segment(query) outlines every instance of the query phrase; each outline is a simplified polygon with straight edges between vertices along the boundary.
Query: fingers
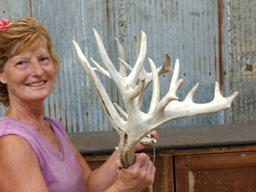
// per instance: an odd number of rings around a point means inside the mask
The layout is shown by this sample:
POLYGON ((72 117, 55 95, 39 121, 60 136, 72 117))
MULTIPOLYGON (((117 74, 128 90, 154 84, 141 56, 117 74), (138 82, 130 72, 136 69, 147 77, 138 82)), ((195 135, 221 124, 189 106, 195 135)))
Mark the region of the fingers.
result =
POLYGON ((136 155, 135 153, 135 158, 136 158, 135 162, 137 162, 133 165, 135 166, 139 166, 141 168, 148 165, 146 164, 150 161, 149 156, 144 153, 137 153, 136 155))
POLYGON ((152 185, 154 181, 155 175, 155 171, 156 169, 153 163, 148 156, 148 160, 145 165, 146 169, 145 170, 145 174, 144 176, 148 185, 152 185))
POLYGON ((135 156, 135 163, 127 169, 119 169, 117 179, 115 183, 116 188, 117 188, 121 191, 130 191, 137 192, 141 191, 150 185, 152 185, 155 177, 155 168, 152 161, 150 160, 149 156, 144 153, 137 153, 135 156))
MULTIPOLYGON (((154 143, 156 142, 159 137, 159 135, 157 131, 155 130, 154 130, 150 132, 149 137, 150 137, 152 138, 148 138, 146 139, 150 141, 144 142, 143 141, 137 144, 136 147, 135 146, 137 152, 144 150, 144 149, 149 147, 154 143)), ((144 137, 143 139, 145 139, 144 137)))
POLYGON ((137 154, 136 155, 136 160, 134 164, 130 167, 132 174, 134 174, 134 176, 140 180, 142 180, 147 185, 152 184, 154 180, 155 172, 155 168, 152 161, 150 160, 149 156, 144 153, 139 153, 137 154))
POLYGON ((150 185, 152 185, 154 181, 155 177, 156 170, 155 166, 154 166, 152 161, 150 161, 150 165, 151 164, 148 169, 147 174, 148 172, 149 184, 150 185))
POLYGON ((158 139, 159 138, 159 134, 156 130, 152 130, 150 133, 150 134, 153 138, 158 139))

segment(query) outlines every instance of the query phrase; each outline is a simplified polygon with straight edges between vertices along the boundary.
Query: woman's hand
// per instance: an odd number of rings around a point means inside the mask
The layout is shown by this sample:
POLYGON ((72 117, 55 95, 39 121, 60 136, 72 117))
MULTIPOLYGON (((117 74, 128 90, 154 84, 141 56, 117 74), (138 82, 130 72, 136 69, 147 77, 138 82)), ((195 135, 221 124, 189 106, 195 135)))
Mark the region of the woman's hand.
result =
POLYGON ((113 187, 114 191, 119 192, 140 192, 150 185, 152 185, 154 180, 155 174, 155 170, 156 170, 152 162, 149 157, 149 156, 144 153, 137 153, 135 157, 136 159, 135 163, 128 168, 126 169, 122 169, 118 170, 118 174, 117 178, 112 187, 113 187))
MULTIPOLYGON (((136 146, 136 151, 141 151, 146 148, 150 146, 150 145, 145 144, 140 142, 140 144, 139 142, 136 146)), ((157 140, 159 137, 159 135, 157 131, 154 130, 150 132, 150 136, 154 139, 157 140)))

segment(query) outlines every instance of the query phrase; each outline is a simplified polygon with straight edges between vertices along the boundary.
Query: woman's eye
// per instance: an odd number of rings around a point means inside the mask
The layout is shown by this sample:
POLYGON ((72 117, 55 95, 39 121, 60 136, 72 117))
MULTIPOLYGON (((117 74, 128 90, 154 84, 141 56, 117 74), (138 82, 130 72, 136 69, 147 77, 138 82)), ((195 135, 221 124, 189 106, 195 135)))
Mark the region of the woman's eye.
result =
POLYGON ((28 63, 27 61, 20 61, 18 62, 14 65, 19 66, 24 65, 28 63))
POLYGON ((50 59, 49 57, 41 57, 40 59, 39 57, 39 62, 46 63, 48 63, 50 59))

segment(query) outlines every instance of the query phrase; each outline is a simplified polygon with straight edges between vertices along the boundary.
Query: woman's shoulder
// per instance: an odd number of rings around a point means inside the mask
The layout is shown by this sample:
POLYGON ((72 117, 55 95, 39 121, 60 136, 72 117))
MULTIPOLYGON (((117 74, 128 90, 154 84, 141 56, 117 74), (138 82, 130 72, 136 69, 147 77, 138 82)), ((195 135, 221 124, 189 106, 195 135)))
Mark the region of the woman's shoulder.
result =
POLYGON ((0 150, 1 154, 2 152, 6 155, 8 155, 10 152, 10 155, 12 155, 11 153, 15 153, 15 154, 27 151, 31 151, 32 152, 31 146, 29 144, 25 139, 19 136, 14 134, 9 134, 11 135, 5 135, 4 137, 0 137, 0 150))
POLYGON ((17 161, 21 162, 22 161, 27 162, 27 160, 34 156, 34 154, 33 149, 32 149, 27 137, 25 136, 26 134, 20 129, 15 120, 9 117, 5 116, 1 116, 0 119, 0 157, 1 165, 9 166, 9 165, 5 163, 9 162, 13 162, 17 161))
POLYGON ((37 178, 41 178, 36 176, 40 174, 40 170, 36 155, 28 142, 23 138, 16 135, 7 135, 0 138, 0 163, 1 167, 0 176, 2 179, 2 187, 8 189, 13 189, 17 190, 17 187, 24 187, 24 183, 28 183, 30 185, 35 184, 35 182, 39 183, 37 178), (33 182, 29 181, 33 176, 33 182), (25 173, 26 177, 23 177, 25 173), (10 178, 11 175, 11 180, 10 178))
POLYGON ((26 124, 21 121, 15 119, 7 116, 1 116, 0 119, 0 136, 13 134, 22 136, 29 135, 27 136, 33 135, 33 130, 30 126, 26 124))
MULTIPOLYGON (((32 151, 32 147, 35 151, 38 147, 39 148, 37 143, 38 143, 39 138, 38 134, 36 130, 25 123, 22 122, 12 118, 6 116, 2 116, 1 118, 0 116, 0 134, 1 146, 4 147, 8 146, 8 145, 13 147, 18 146, 23 147, 29 147, 32 151)), ((15 150, 15 148, 12 149, 15 150)), ((19 151, 19 147, 18 148, 19 151)))
POLYGON ((9 162, 20 161, 21 160, 25 162, 29 159, 32 158, 34 158, 34 152, 27 140, 22 137, 19 136, 14 134, 9 134, 11 135, 7 135, 0 137, 0 161, 9 162))
POLYGON ((8 116, 1 116, 0 119, 0 129, 5 129, 12 121, 12 119, 7 117, 8 116))
POLYGON ((18 132, 21 130, 17 129, 17 127, 16 120, 12 118, 5 116, 1 116, 0 119, 0 136, 3 135, 16 132, 16 131, 18 132))

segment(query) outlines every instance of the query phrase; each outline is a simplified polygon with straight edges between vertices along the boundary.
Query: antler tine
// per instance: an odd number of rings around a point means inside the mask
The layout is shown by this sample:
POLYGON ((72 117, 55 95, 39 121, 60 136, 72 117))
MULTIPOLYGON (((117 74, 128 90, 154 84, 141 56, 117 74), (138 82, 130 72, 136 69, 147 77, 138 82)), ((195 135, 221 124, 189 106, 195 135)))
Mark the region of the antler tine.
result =
POLYGON ((226 98, 230 104, 231 107, 231 104, 235 98, 239 95, 239 92, 237 91, 236 90, 233 94, 227 97, 226 98))
POLYGON ((98 71, 106 76, 111 79, 111 77, 108 71, 107 71, 102 67, 92 58, 89 59, 94 63, 94 64, 97 70, 98 71))
POLYGON ((169 90, 172 90, 175 86, 179 78, 179 67, 180 69, 179 59, 177 58, 176 60, 174 69, 172 79, 170 85, 169 90))
POLYGON ((118 49, 119 57, 120 59, 119 58, 120 65, 119 72, 121 75, 121 76, 125 77, 126 75, 126 70, 125 65, 124 67, 120 60, 121 59, 121 60, 126 62, 125 52, 123 46, 119 40, 118 38, 114 38, 118 49))
POLYGON ((106 67, 112 79, 116 84, 120 91, 122 92, 123 90, 121 83, 123 80, 122 76, 118 73, 110 59, 107 54, 105 48, 101 39, 98 33, 95 29, 93 29, 93 33, 96 40, 97 45, 102 61, 106 67))
POLYGON ((152 59, 149 58, 148 61, 149 61, 152 72, 152 91, 153 89, 152 96, 150 106, 148 113, 150 113, 154 111, 159 102, 160 94, 160 85, 158 76, 157 69, 155 65, 155 64, 152 59))
POLYGON ((137 35, 134 35, 134 39, 132 40, 134 40, 135 48, 136 56, 140 55, 139 54, 140 46, 141 39, 141 36, 137 35))
MULTIPOLYGON (((144 68, 144 66, 141 70, 141 73, 139 75, 139 80, 143 80, 145 81, 145 85, 141 93, 136 100, 137 104, 140 106, 141 106, 143 99, 144 93, 146 89, 151 82, 153 78, 153 76, 152 72, 146 72, 144 68)), ((165 54, 165 59, 163 64, 159 67, 157 69, 158 76, 164 73, 170 72, 172 69, 170 65, 171 61, 171 60, 168 54, 165 54)))
POLYGON ((132 67, 125 61, 120 58, 118 58, 119 61, 121 65, 122 65, 127 69, 130 71, 132 71, 132 67))
POLYGON ((118 111, 123 117, 126 122, 128 118, 128 116, 127 112, 120 107, 117 103, 114 103, 114 105, 118 111))
POLYGON ((235 92, 231 95, 227 97, 223 97, 220 92, 219 83, 217 82, 215 82, 214 101, 216 101, 217 103, 217 101, 225 99, 227 101, 224 107, 227 108, 231 107, 231 104, 233 100, 237 97, 239 93, 237 91, 235 92))
POLYGON ((131 72, 128 77, 128 81, 131 86, 134 86, 137 80, 137 78, 139 74, 140 73, 143 66, 143 62, 145 58, 146 54, 147 44, 146 35, 142 30, 141 32, 141 41, 139 54, 136 62, 134 66, 132 71, 131 72))
POLYGON ((172 71, 171 64, 171 59, 169 55, 167 54, 165 54, 165 59, 163 64, 161 65, 163 66, 161 66, 157 69, 158 73, 158 75, 160 75, 164 73, 170 72, 172 71))
MULTIPOLYGON (((132 100, 138 96, 141 92, 142 89, 143 91, 144 85, 144 81, 138 81, 140 82, 136 85, 135 86, 134 88, 127 92, 126 96, 130 99, 130 101, 132 100)), ((137 105, 136 108, 139 108, 137 105)), ((132 102, 128 102, 130 103, 132 102)))
POLYGON ((169 89, 167 93, 160 101, 157 107, 156 111, 160 113, 162 113, 164 109, 168 104, 169 102, 173 100, 177 100, 179 99, 176 95, 176 93, 178 89, 181 85, 183 81, 183 79, 179 79, 179 59, 176 59, 176 61, 172 78, 170 84, 169 89))
POLYGON ((176 96, 176 93, 178 89, 181 85, 183 83, 183 79, 179 79, 173 88, 167 92, 167 93, 160 101, 157 107, 156 112, 158 112, 162 114, 162 113, 165 108, 170 102, 174 100, 178 100, 180 98, 176 96))
POLYGON ((103 106, 103 107, 108 115, 109 119, 114 127, 116 127, 119 133, 121 128, 123 132, 124 130, 125 124, 122 119, 119 115, 115 108, 104 87, 98 78, 91 66, 89 62, 85 56, 77 43, 73 40, 73 43, 77 54, 84 69, 94 84, 97 90, 97 93, 103 106))
POLYGON ((196 83, 187 95, 185 99, 186 100, 191 100, 192 102, 194 94, 196 91, 199 85, 199 83, 196 83))

